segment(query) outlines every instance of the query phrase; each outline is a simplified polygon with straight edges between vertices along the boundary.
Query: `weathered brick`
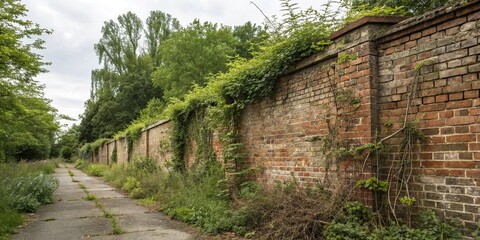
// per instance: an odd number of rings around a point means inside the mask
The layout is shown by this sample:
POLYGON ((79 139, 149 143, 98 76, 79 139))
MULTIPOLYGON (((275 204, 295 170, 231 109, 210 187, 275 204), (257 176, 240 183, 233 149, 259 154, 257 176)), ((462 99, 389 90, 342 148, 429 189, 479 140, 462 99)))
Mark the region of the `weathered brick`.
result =
POLYGON ((448 95, 446 94, 442 95, 439 95, 435 96, 435 102, 447 102, 448 100, 448 95))
POLYGON ((479 96, 479 92, 478 90, 474 90, 472 91, 465 91, 464 94, 464 98, 467 99, 472 99, 479 98, 480 94, 479 96))
POLYGON ((459 17, 461 18, 456 18, 447 22, 443 23, 439 25, 438 24, 437 31, 438 31, 449 28, 459 25, 463 24, 463 23, 467 22, 467 18, 465 17, 459 17))
POLYGON ((437 32, 437 28, 436 27, 433 27, 426 29, 422 31, 422 36, 427 36, 432 34, 436 32, 437 32))
POLYGON ((446 78, 454 76, 462 75, 467 73, 468 72, 467 67, 464 66, 456 68, 450 69, 449 69, 442 71, 439 72, 439 77, 442 78, 446 78))
POLYGON ((473 221, 474 218, 473 215, 474 214, 461 212, 451 211, 446 211, 446 217, 449 218, 456 218, 464 220, 473 221))
POLYGON ((449 101, 460 100, 464 99, 463 98, 463 92, 459 92, 457 93, 449 94, 448 97, 449 101))
POLYGON ((446 184, 449 185, 453 185, 470 186, 475 186, 475 183, 473 179, 467 178, 459 178, 447 177, 445 181, 446 184))
POLYGON ((469 50, 465 49, 461 49, 456 51, 446 53, 439 55, 439 61, 442 62, 449 61, 451 60, 460 58, 465 57, 469 55, 469 50))
POLYGON ((479 63, 477 64, 476 64, 468 66, 468 72, 471 73, 480 72, 480 63, 479 63))

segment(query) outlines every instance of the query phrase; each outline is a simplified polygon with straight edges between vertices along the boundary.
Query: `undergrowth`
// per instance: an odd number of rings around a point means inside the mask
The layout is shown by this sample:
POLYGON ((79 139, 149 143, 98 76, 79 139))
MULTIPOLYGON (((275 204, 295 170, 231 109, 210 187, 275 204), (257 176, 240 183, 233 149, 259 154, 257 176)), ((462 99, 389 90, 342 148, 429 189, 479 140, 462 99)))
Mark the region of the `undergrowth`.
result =
POLYGON ((53 203, 53 193, 58 187, 58 180, 48 174, 53 173, 57 165, 52 161, 40 161, 42 162, 25 163, 25 162, 13 164, 0 163, 0 239, 7 239, 10 234, 14 233, 16 227, 23 223, 25 219, 23 213, 36 211, 41 204, 53 203))

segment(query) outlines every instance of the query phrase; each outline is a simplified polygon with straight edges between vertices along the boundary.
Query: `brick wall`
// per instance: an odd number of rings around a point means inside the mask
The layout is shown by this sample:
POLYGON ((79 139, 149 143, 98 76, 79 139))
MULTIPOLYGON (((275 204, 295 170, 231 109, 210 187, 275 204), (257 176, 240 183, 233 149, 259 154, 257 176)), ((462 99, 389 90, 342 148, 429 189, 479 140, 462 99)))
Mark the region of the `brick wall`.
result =
MULTIPOLYGON (((309 57, 292 66, 290 71, 278 80, 275 94, 247 107, 241 116, 240 125, 241 140, 244 146, 245 160, 253 167, 260 167, 256 177, 259 181, 269 184, 295 179, 302 186, 306 187, 321 184, 333 189, 343 184, 351 184, 362 178, 368 178, 379 173, 379 178, 385 178, 393 160, 397 158, 400 139, 395 136, 385 142, 386 153, 378 162, 364 153, 361 158, 345 157, 334 163, 330 162, 322 150, 323 138, 332 135, 332 129, 336 129, 336 138, 340 147, 346 148, 371 143, 401 128, 406 109, 408 95, 414 82, 418 78, 418 88, 414 92, 409 120, 418 119, 418 128, 425 137, 423 143, 413 149, 412 176, 410 180, 417 207, 434 209, 438 214, 448 218, 458 217, 466 227, 474 228, 480 217, 480 83, 479 79, 480 63, 480 1, 472 1, 467 4, 441 9, 416 18, 366 17, 331 35, 333 44, 323 52, 309 57), (352 56, 350 60, 332 65, 346 56, 352 56), (425 64, 417 75, 415 66, 420 63, 425 64), (348 103, 340 103, 347 96, 348 103)), ((170 123, 163 121, 144 130, 140 141, 135 144, 133 155, 152 156, 161 165, 171 156, 168 149, 170 123)), ((113 143, 117 145, 118 163, 127 162, 127 142, 124 137, 113 143)), ((187 162, 194 162, 195 143, 191 143, 187 148, 187 162)), ((217 158, 221 160, 221 145, 215 132, 213 142, 217 158)), ((371 193, 361 192, 355 197, 369 203, 373 201, 371 193)))
MULTIPOLYGON (((480 15, 478 1, 469 6, 444 10, 440 14, 427 16, 422 19, 411 19, 399 24, 377 41, 379 74, 379 101, 380 131, 383 133, 389 130, 384 124, 389 121, 395 123, 392 130, 398 129, 405 113, 408 93, 415 78, 415 64, 428 59, 428 63, 422 68, 418 76, 419 86, 413 99, 412 116, 410 120, 419 119, 418 127, 425 136, 423 144, 416 149, 413 164, 414 169, 412 183, 420 207, 434 209, 438 214, 448 218, 460 218, 467 227, 475 228, 480 216, 480 101, 479 96, 480 88, 479 73, 480 69, 479 58, 480 15)), ((401 139, 393 138, 387 142, 394 153, 401 139)), ((384 167, 390 166, 390 162, 385 162, 384 167)), ((391 155, 386 159, 393 159, 395 155, 391 155)))

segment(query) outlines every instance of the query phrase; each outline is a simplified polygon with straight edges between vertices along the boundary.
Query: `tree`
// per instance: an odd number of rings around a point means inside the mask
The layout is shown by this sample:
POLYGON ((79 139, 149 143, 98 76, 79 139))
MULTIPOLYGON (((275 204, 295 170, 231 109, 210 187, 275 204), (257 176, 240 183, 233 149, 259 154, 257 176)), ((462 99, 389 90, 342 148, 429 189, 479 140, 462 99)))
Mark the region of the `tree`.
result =
POLYGON ((165 91, 165 99, 174 98, 180 98, 191 89, 193 85, 205 86, 208 76, 217 73, 227 71, 227 62, 235 56, 235 47, 237 43, 233 35, 231 28, 226 26, 219 26, 215 24, 207 22, 202 23, 198 20, 194 20, 190 25, 176 32, 160 46, 160 51, 162 63, 152 75, 154 84, 165 91))
POLYGON ((150 99, 161 98, 163 93, 161 89, 155 89, 151 80, 151 74, 160 63, 160 55, 158 48, 179 26, 178 21, 169 15, 159 11, 152 11, 144 24, 138 16, 130 12, 119 16, 116 21, 112 20, 105 22, 102 28, 102 37, 94 47, 103 68, 92 70, 92 78, 91 97, 86 103, 86 110, 82 116, 79 132, 79 141, 84 142, 91 142, 99 138, 108 138, 122 130, 130 123, 139 116, 141 109, 145 107, 150 99))
POLYGON ((42 49, 44 41, 36 37, 51 32, 38 26, 39 25, 25 19, 27 10, 25 6, 21 4, 19 0, 5 0, 0 2, 0 131, 0 161, 7 161, 15 159, 39 159, 48 157, 58 126, 55 120, 56 110, 50 106, 50 100, 44 98, 42 85, 38 84, 33 78, 40 73, 47 71, 44 67, 47 63, 42 61, 42 56, 32 51, 36 49, 42 49))

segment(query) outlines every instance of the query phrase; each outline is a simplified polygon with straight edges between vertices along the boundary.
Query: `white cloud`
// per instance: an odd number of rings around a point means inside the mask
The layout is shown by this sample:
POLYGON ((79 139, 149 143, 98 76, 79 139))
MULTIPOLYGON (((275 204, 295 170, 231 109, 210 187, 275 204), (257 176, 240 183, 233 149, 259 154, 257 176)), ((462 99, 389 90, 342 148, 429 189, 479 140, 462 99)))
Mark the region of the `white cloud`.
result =
MULTIPOLYGON (((52 105, 62 113, 75 118, 84 111, 84 102, 89 98, 90 78, 91 70, 99 65, 92 46, 98 41, 103 23, 129 11, 136 13, 141 19, 145 19, 151 10, 159 10, 170 14, 178 19, 182 25, 186 25, 196 18, 202 21, 208 21, 230 25, 238 25, 250 21, 257 23, 263 23, 263 16, 249 0, 226 1, 222 0, 184 0, 168 1, 146 0, 23 0, 29 10, 27 18, 39 24, 45 28, 54 30, 53 34, 42 37, 46 42, 45 49, 40 52, 52 65, 47 67, 51 72, 37 76, 37 80, 46 85, 46 97, 53 100, 52 105)), ((278 15, 280 2, 276 0, 255 0, 256 4, 264 11, 267 16, 278 15)), ((300 6, 311 6, 318 7, 325 1, 315 0, 299 0, 300 6)))

